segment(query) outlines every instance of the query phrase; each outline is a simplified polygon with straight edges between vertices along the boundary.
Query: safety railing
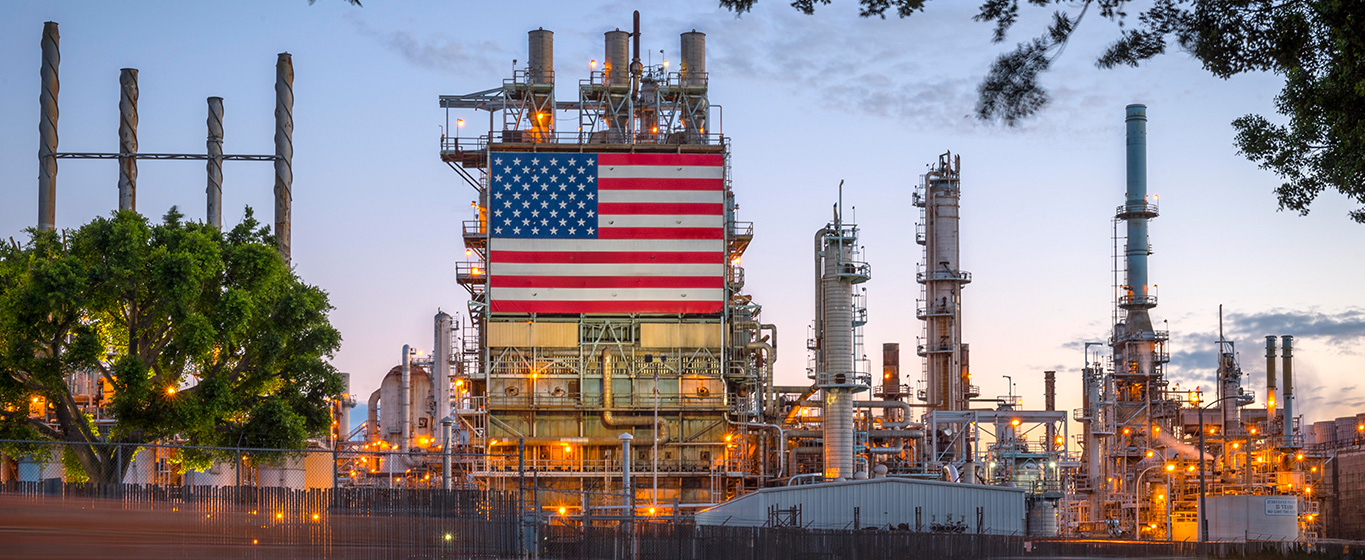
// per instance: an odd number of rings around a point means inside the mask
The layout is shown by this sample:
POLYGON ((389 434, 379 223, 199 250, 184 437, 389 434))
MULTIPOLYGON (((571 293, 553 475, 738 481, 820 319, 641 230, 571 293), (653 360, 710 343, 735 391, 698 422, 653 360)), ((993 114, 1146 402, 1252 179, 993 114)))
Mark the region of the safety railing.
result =
POLYGON ((522 129, 495 131, 487 135, 464 137, 442 136, 440 144, 442 155, 457 155, 484 152, 492 148, 536 151, 538 145, 575 145, 614 144, 672 146, 685 150, 684 146, 722 146, 726 142, 720 133, 704 133, 676 131, 641 132, 630 135, 605 131, 595 133, 581 132, 545 132, 537 130, 522 129), (523 144, 528 146, 503 146, 523 144))

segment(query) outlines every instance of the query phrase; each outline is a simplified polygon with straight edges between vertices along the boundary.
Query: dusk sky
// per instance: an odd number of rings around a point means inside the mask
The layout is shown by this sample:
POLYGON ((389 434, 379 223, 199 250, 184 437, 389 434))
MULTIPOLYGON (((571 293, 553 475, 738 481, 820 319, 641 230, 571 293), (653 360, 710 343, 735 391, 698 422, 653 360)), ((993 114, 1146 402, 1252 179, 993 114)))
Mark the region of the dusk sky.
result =
MULTIPOLYGON (((1051 12, 1028 8, 1005 44, 990 44, 992 25, 971 21, 977 3, 939 0, 911 18, 859 19, 854 0, 838 0, 805 17, 782 0, 764 0, 740 18, 707 0, 659 2, 366 2, 362 9, 338 0, 247 0, 236 2, 5 2, 0 11, 0 238, 23 240, 36 221, 40 40, 44 20, 61 23, 60 151, 117 151, 119 68, 140 68, 140 147, 143 152, 204 152, 206 96, 225 97, 225 153, 272 154, 275 53, 292 52, 295 68, 293 260, 300 277, 329 291, 344 343, 334 362, 364 401, 407 343, 430 352, 433 316, 439 307, 463 318, 467 293, 454 283, 454 263, 465 258, 459 231, 476 193, 438 158, 445 117, 436 97, 495 88, 526 60, 527 30, 554 30, 558 99, 575 99, 590 60, 603 58, 603 32, 630 26, 632 9, 642 11, 642 45, 654 62, 677 59, 680 32, 706 32, 712 103, 723 107, 723 122, 714 127, 732 139, 734 188, 742 220, 755 222, 756 238, 743 260, 749 292, 780 331, 777 383, 805 384, 806 340, 813 307, 811 235, 829 220, 840 179, 872 267, 866 353, 878 370, 882 342, 901 342, 903 376, 918 380, 915 264, 923 257, 914 240, 913 188, 926 167, 947 149, 962 156, 962 264, 975 278, 964 292, 964 341, 971 344, 972 371, 985 396, 1004 395, 1011 375, 1028 408, 1042 408, 1042 370, 1058 369, 1059 408, 1080 407, 1081 342, 1107 340, 1113 304, 1112 216, 1124 193, 1124 106, 1148 105, 1149 191, 1160 196, 1161 216, 1151 223, 1151 278, 1160 301, 1152 317, 1171 333, 1169 377, 1183 387, 1211 386, 1219 304, 1224 304, 1226 335, 1236 342, 1249 389, 1264 397, 1264 335, 1294 334, 1298 405, 1307 422, 1365 411, 1365 305, 1361 304, 1365 226, 1349 221, 1350 202, 1336 193, 1324 193, 1306 217, 1276 210, 1277 177, 1236 154, 1231 120, 1253 112, 1272 117, 1280 79, 1268 74, 1217 80, 1185 53, 1170 53, 1139 69, 1097 70, 1092 61, 1119 28, 1092 13, 1045 79, 1053 101, 1043 113, 1012 130, 973 119, 976 86, 995 56, 1040 32, 1051 12)), ((115 161, 60 160, 57 227, 74 228, 117 207, 117 169, 115 161)), ((191 219, 205 219, 204 162, 146 161, 139 164, 138 210, 157 219, 175 204, 191 219)), ((250 205, 262 222, 272 223, 272 165, 230 161, 224 165, 224 221, 231 226, 250 205)), ((486 132, 487 113, 451 112, 467 121, 462 137, 486 132)), ((577 115, 560 115, 561 127, 574 125, 577 115)))

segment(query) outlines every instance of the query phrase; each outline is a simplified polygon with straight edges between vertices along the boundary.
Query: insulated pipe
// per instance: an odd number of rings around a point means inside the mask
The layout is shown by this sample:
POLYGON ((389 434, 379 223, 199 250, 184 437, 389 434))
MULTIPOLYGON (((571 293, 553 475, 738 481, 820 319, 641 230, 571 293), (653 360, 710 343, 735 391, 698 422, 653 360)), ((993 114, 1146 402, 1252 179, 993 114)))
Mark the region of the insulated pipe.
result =
POLYGON ((206 163, 207 175, 207 221, 210 226, 222 230, 222 189, 223 175, 222 171, 223 155, 223 119, 224 113, 222 97, 207 97, 208 115, 207 121, 208 133, 206 144, 208 158, 206 163))
POLYGON ((291 55, 287 53, 280 53, 277 60, 275 93, 276 97, 275 122, 276 122, 275 141, 275 231, 277 248, 286 263, 291 263, 292 167, 292 136, 294 125, 292 114, 293 102, 293 82, 294 74, 291 55))
POLYGON ((1284 394, 1283 398, 1284 420, 1284 434, 1283 443, 1286 448, 1294 445, 1293 438, 1293 424, 1294 420, 1293 411, 1292 355, 1292 335, 1282 335, 1281 340, 1283 364, 1284 394))
POLYGON ((897 421, 892 421, 884 420, 884 425, 893 428, 903 428, 910 425, 911 413, 911 408, 909 404, 898 401, 854 401, 853 406, 860 408, 880 408, 889 410, 894 408, 901 410, 901 420, 897 421))
POLYGON ((380 435, 378 419, 378 408, 380 403, 381 393, 381 389, 376 389, 369 398, 367 407, 366 442, 373 442, 379 439, 380 435))
POLYGON ((402 432, 402 441, 400 449, 406 453, 411 447, 412 418, 411 401, 412 397, 411 386, 410 346, 405 344, 402 349, 401 374, 401 388, 402 400, 401 404, 402 432))
MULTIPOLYGON (((577 436, 533 436, 512 438, 489 443, 489 447, 515 445, 522 439, 528 445, 545 445, 566 444, 592 446, 602 446, 620 444, 620 439, 616 436, 593 436, 589 437, 577 436)), ((632 437, 631 446, 652 446, 654 442, 654 437, 632 437)), ((660 444, 668 443, 671 438, 671 433, 666 422, 661 422, 661 432, 659 436, 660 444)), ((724 444, 717 443, 716 447, 724 444)))
POLYGON ((55 227, 56 192, 58 136, 57 128, 59 114, 58 99, 59 87, 58 72, 60 57, 58 24, 54 22, 45 22, 41 42, 41 67, 40 113, 39 133, 40 131, 38 198, 38 230, 43 231, 53 231, 55 227))
MULTIPOLYGON (((603 424, 609 427, 621 427, 653 425, 655 435, 647 440, 640 438, 635 439, 636 443, 641 445, 646 444, 653 445, 656 438, 660 444, 668 443, 670 439, 670 432, 667 420, 661 417, 657 417, 657 425, 654 418, 648 417, 616 417, 611 409, 613 405, 612 374, 614 360, 609 349, 604 349, 602 355, 602 385, 603 403, 602 420, 603 424)), ((608 443, 615 443, 615 438, 607 437, 608 443)), ((566 441, 565 438, 549 438, 555 441, 566 441)), ((538 438, 526 438, 530 441, 538 438)), ((600 443, 589 443, 596 445, 600 443)))
POLYGON ((777 433, 779 445, 779 451, 778 455, 779 461, 779 469, 775 477, 779 478, 784 475, 785 469, 787 451, 786 444, 786 440, 788 436, 780 426, 773 424, 760 423, 754 422, 742 423, 738 423, 731 420, 727 416, 726 420, 733 425, 759 428, 766 429, 772 429, 777 433))
POLYGON ((648 417, 626 417, 618 418, 614 416, 612 409, 614 405, 613 398, 612 377, 614 366, 614 359, 609 349, 604 349, 602 353, 602 383, 603 405, 602 421, 606 425, 611 427, 634 426, 641 426, 653 424, 653 419, 648 417))
MULTIPOLYGON (((913 424, 907 429, 869 430, 868 433, 869 438, 912 438, 916 439, 923 438, 925 434, 922 424, 913 424)), ((824 432, 820 430, 787 430, 784 432, 787 438, 823 438, 824 432)))
POLYGON ((125 68, 120 71, 119 83, 121 92, 119 106, 120 115, 119 130, 119 209, 136 211, 137 154, 138 150, 137 132, 138 120, 137 104, 139 95, 137 79, 139 70, 132 68, 125 68))
POLYGON ((1266 407, 1267 409, 1267 423, 1272 422, 1275 416, 1276 398, 1276 336, 1266 336, 1266 349, 1267 395, 1266 407))

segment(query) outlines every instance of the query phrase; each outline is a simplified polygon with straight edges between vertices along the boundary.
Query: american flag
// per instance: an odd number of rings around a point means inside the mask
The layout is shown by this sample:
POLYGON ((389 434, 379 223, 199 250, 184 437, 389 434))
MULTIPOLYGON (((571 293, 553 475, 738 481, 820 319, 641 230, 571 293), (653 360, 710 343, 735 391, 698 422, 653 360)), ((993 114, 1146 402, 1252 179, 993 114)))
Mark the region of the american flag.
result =
POLYGON ((488 208, 490 311, 494 313, 583 314, 720 314, 724 300, 725 244, 723 154, 562 154, 495 152, 491 154, 488 208))

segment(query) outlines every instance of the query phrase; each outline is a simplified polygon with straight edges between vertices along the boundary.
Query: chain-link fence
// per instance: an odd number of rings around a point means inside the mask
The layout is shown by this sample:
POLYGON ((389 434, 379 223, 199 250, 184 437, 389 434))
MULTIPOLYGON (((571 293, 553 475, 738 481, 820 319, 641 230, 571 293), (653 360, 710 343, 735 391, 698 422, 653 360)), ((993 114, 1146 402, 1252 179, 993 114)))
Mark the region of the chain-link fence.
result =
POLYGON ((522 554, 529 534, 517 491, 480 489, 459 476, 460 457, 452 465, 451 490, 442 489, 443 454, 435 453, 400 453, 362 448, 291 450, 209 448, 166 445, 91 445, 60 442, 0 441, 0 532, 6 535, 1 558, 52 558, 55 550, 63 557, 138 558, 512 558, 522 554))
POLYGON ((552 488, 518 455, 445 455, 438 453, 398 453, 362 444, 341 449, 289 450, 200 448, 167 445, 87 446, 57 442, 0 441, 0 558, 295 558, 299 559, 534 558, 577 560, 766 560, 928 557, 944 560, 1002 557, 1109 556, 1117 557, 1278 555, 1307 552, 1350 555, 1350 547, 1335 544, 1142 542, 1101 540, 1034 539, 1018 535, 953 534, 881 529, 830 531, 783 527, 696 526, 674 506, 626 508, 620 493, 552 488), (494 483, 468 476, 481 463, 494 459, 516 464, 494 483), (450 489, 443 489, 446 458, 450 457, 450 489))

